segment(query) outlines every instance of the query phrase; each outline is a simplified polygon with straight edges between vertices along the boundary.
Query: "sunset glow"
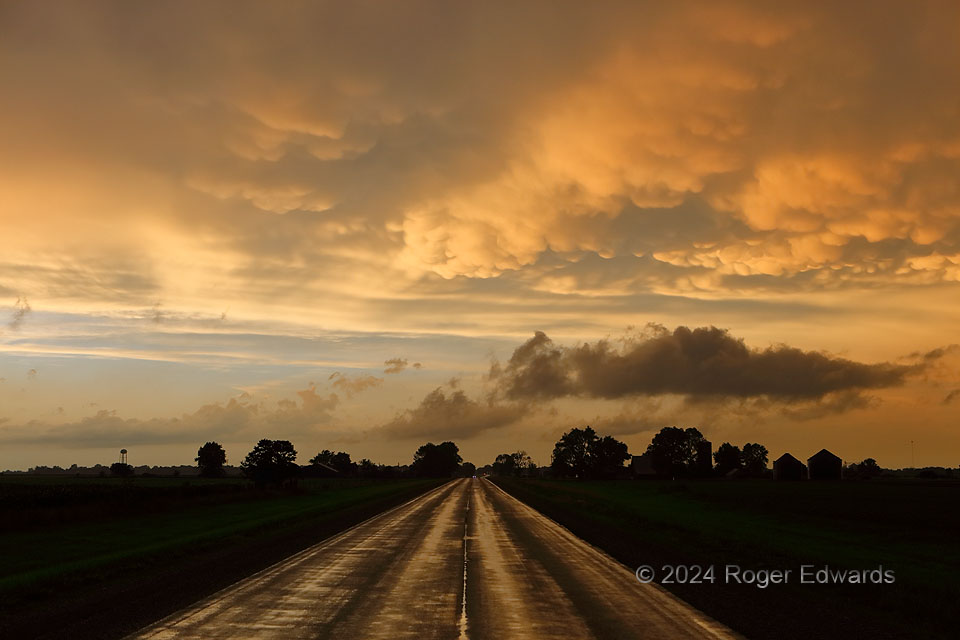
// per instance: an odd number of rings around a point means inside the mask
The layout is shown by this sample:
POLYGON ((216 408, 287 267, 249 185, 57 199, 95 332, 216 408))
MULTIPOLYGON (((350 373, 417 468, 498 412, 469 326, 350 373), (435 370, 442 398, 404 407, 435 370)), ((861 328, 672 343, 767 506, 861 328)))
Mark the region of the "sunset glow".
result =
POLYGON ((404 463, 423 441, 456 439, 464 459, 483 465, 503 450, 525 449, 543 466, 561 432, 588 424, 641 452, 661 426, 696 426, 712 442, 763 442, 774 459, 787 450, 804 459, 825 446, 849 462, 871 457, 890 469, 915 464, 955 467, 960 459, 960 48, 960 11, 955 3, 713 2, 667 3, 456 3, 6 2, 0 10, 0 234, 0 469, 109 462, 126 446, 133 464, 191 464, 198 445, 215 438, 235 463, 260 438, 290 438, 304 455, 327 447, 389 464, 404 463))

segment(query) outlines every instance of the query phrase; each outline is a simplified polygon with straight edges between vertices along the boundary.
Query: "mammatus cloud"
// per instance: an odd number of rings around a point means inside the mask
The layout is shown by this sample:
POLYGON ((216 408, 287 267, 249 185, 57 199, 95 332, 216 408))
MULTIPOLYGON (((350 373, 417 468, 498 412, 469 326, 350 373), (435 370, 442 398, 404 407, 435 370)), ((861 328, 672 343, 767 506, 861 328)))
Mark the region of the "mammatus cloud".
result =
POLYGON ((31 2, 5 9, 0 57, 18 60, 1 71, 5 85, 19 88, 5 103, 0 158, 6 180, 0 202, 7 241, 0 290, 38 290, 48 299, 147 306, 160 295, 172 314, 192 305, 219 315, 225 302, 238 300, 237 318, 259 305, 345 310, 340 301, 387 297, 409 285, 428 295, 445 289, 444 279, 486 279, 516 271, 515 292, 719 295, 944 282, 960 280, 960 138, 956 71, 960 16, 952 3, 877 1, 869 13, 845 3, 702 0, 649 9, 645 4, 526 3, 523 10, 487 2, 461 15, 439 0, 403 7, 285 3, 283 8, 231 3, 231 21, 216 2, 202 9, 171 3, 113 11, 100 4, 79 3, 52 13, 31 2))
POLYGON ((683 395, 692 400, 731 398, 763 398, 785 403, 820 401, 831 394, 843 394, 831 406, 838 409, 856 406, 853 397, 861 391, 897 386, 903 383, 906 377, 921 370, 922 365, 864 364, 818 352, 800 350, 783 344, 762 349, 747 347, 744 342, 715 327, 691 329, 681 326, 671 332, 662 326, 652 325, 646 335, 626 338, 619 347, 606 340, 569 347, 557 345, 542 331, 516 349, 506 365, 492 364, 490 377, 503 397, 513 400, 551 399, 572 396, 612 399, 633 396, 683 395))
MULTIPOLYGON (((387 366, 384 370, 384 374, 396 374, 405 370, 408 366, 408 360, 400 357, 388 359, 383 363, 387 366)), ((420 362, 414 362, 411 367, 415 369, 421 369, 422 365, 420 362)))
POLYGON ((454 390, 448 393, 438 387, 425 396, 417 408, 404 411, 392 420, 373 430, 371 435, 397 439, 429 437, 471 438, 484 432, 514 423, 529 412, 529 407, 521 403, 504 404, 495 402, 491 399, 484 401, 471 400, 462 390, 454 390))
POLYGON ((328 380, 331 380, 331 386, 343 392, 349 397, 366 390, 379 386, 383 383, 383 379, 370 375, 349 376, 336 372, 329 376, 328 380))
POLYGON ((24 297, 18 297, 14 306, 14 310, 9 321, 8 326, 10 329, 15 331, 20 329, 26 317, 32 310, 27 299, 24 297))

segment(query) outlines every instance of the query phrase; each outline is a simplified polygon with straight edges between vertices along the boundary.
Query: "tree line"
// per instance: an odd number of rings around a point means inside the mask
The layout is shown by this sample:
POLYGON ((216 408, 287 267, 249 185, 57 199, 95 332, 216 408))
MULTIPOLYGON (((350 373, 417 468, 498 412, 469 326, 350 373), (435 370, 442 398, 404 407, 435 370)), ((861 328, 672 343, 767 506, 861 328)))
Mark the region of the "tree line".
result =
MULTIPOLYGON (((324 449, 311 458, 306 466, 296 463, 298 453, 290 440, 261 439, 240 463, 241 474, 259 486, 293 484, 299 477, 357 477, 378 478, 401 477, 451 477, 457 475, 473 475, 477 468, 471 463, 462 461, 458 447, 454 442, 427 443, 419 447, 414 453, 412 463, 405 466, 376 464, 365 458, 355 463, 349 453, 324 449)), ((204 444, 199 448, 195 459, 200 476, 210 478, 224 477, 227 458, 226 451, 220 443, 212 441, 204 444)), ((133 475, 133 466, 117 461, 110 466, 111 475, 118 477, 129 477, 133 475)))

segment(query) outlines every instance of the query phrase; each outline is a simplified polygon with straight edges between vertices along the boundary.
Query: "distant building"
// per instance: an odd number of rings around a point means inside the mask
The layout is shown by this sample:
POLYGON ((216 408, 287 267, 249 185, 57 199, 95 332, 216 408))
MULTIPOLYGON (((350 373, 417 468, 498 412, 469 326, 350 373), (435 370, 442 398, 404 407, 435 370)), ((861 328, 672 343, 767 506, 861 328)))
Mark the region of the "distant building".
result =
POLYGON ((305 476, 312 477, 327 478, 338 477, 342 475, 338 469, 322 462, 318 462, 301 467, 305 476))
POLYGON ((808 458, 808 472, 810 480, 840 480, 842 477, 842 459, 825 449, 821 449, 819 452, 808 458))
POLYGON ((635 477, 648 476, 652 476, 656 474, 652 465, 651 456, 647 453, 643 453, 645 454, 632 456, 630 467, 631 474, 635 477))
POLYGON ((805 479, 807 470, 805 465, 789 453, 785 453, 773 462, 773 474, 774 480, 800 480, 805 479))

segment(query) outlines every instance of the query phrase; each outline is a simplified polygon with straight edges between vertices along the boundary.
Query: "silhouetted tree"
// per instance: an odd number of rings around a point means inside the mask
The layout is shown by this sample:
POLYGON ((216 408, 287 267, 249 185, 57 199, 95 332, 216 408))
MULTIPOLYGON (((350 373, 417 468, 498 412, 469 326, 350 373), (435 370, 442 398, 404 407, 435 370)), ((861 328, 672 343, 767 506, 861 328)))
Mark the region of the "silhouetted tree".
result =
POLYGON ((357 464, 351 461, 350 453, 342 452, 334 452, 324 449, 309 461, 310 465, 324 464, 333 468, 340 472, 341 475, 355 475, 357 471, 357 464))
POLYGON ((473 463, 469 462, 463 462, 460 468, 460 476, 469 478, 476 475, 476 467, 473 463))
POLYGON ((120 462, 110 464, 110 475, 117 477, 132 477, 134 474, 134 468, 128 464, 120 462))
POLYGON ((660 475, 672 477, 697 473, 698 448, 705 440, 702 434, 695 428, 682 429, 677 427, 664 427, 654 437, 647 449, 654 471, 660 475))
POLYGON ((215 442, 208 442, 199 448, 197 456, 195 460, 198 464, 200 475, 204 477, 221 477, 224 473, 223 466, 226 461, 226 455, 225 451, 221 445, 215 442))
POLYGON ((623 463, 630 458, 627 445, 615 439, 611 436, 605 436, 595 441, 590 452, 590 473, 592 477, 603 478, 615 478, 623 468, 623 463))
POLYGON ((868 458, 857 464, 857 471, 864 475, 878 475, 882 470, 874 458, 868 458))
POLYGON ((451 477, 456 473, 462 461, 457 445, 449 441, 438 444, 428 443, 420 447, 415 453, 411 469, 415 475, 423 477, 451 477))
POLYGON ((513 453, 506 453, 498 455, 493 465, 494 474, 508 476, 518 476, 523 475, 531 469, 535 467, 531 457, 524 450, 520 450, 513 453))
POLYGON ((494 474, 502 476, 510 476, 514 475, 514 460, 512 454, 504 453, 497 456, 492 466, 494 474))
POLYGON ((555 475, 562 477, 591 478, 613 477, 619 472, 629 455, 627 445, 609 436, 600 438, 592 428, 588 426, 583 429, 574 428, 564 434, 556 444, 551 457, 551 467, 555 475))
POLYGON ((763 475, 767 471, 768 455, 768 451, 766 447, 758 443, 746 443, 743 447, 741 458, 742 466, 750 475, 759 476, 763 475))
POLYGON ((371 460, 365 458, 360 461, 358 466, 358 470, 361 476, 366 477, 376 477, 379 473, 378 465, 374 464, 371 460))
POLYGON ((588 476, 590 450, 599 437, 591 427, 587 426, 583 429, 574 428, 562 435, 560 439, 555 445, 551 459, 551 467, 556 476, 563 477, 569 477, 584 478, 588 476))
POLYGON ((263 486, 269 484, 282 484, 295 477, 299 473, 299 468, 295 462, 297 454, 291 442, 286 440, 277 440, 261 439, 240 465, 244 475, 255 481, 258 486, 263 486))
POLYGON ((714 454, 715 470, 719 475, 724 475, 735 469, 740 469, 742 466, 742 454, 739 448, 729 443, 722 443, 714 454))

